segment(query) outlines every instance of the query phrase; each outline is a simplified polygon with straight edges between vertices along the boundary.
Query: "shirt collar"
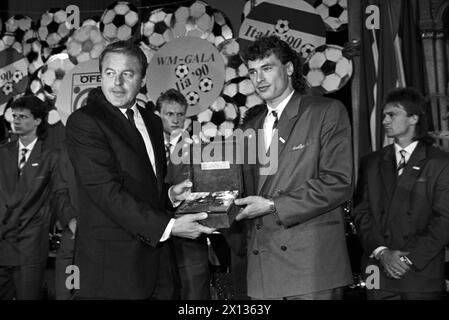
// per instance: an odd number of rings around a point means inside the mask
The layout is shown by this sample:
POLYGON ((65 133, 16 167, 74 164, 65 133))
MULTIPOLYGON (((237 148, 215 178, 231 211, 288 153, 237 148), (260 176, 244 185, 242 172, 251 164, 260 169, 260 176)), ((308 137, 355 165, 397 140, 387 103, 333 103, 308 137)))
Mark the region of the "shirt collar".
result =
POLYGON ((274 110, 275 110, 277 114, 277 118, 280 119, 281 115, 295 91, 294 90, 283 100, 274 108, 272 107, 267 103, 268 115, 274 110))
POLYGON ((418 141, 414 141, 404 148, 403 148, 396 143, 394 143, 395 151, 396 154, 399 154, 401 150, 405 150, 409 156, 410 155, 411 155, 417 146, 418 145, 418 141))
POLYGON ((38 139, 37 136, 29 145, 25 146, 23 144, 19 138, 19 151, 26 148, 31 154, 32 149, 33 151, 34 146, 36 143, 38 139))
MULTIPOLYGON (((133 104, 131 108, 134 112, 135 117, 136 115, 140 115, 139 111, 137 107, 137 99, 134 104, 133 104)), ((127 119, 127 117, 126 112, 128 108, 119 108, 119 109, 123 114, 127 119)))

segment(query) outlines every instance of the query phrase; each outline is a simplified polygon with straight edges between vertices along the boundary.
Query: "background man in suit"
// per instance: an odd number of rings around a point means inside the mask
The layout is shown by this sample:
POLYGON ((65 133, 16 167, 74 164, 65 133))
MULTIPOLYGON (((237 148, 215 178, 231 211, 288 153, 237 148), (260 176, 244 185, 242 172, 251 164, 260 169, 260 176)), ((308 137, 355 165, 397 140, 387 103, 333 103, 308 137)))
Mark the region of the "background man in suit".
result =
POLYGON ((305 95, 301 72, 301 65, 298 55, 286 43, 275 36, 260 38, 247 48, 244 57, 247 62, 250 77, 259 95, 268 106, 245 123, 244 129, 253 128, 262 133, 248 137, 248 148, 259 146, 269 153, 277 152, 277 170, 262 170, 262 164, 244 165, 244 181, 246 197, 235 201, 239 205, 247 205, 237 216, 237 220, 248 219, 250 223, 249 232, 247 281, 248 279, 248 296, 258 299, 338 299, 342 297, 342 287, 351 283, 352 277, 345 241, 344 217, 341 205, 352 196, 352 161, 350 125, 345 107, 336 100, 305 95))
MULTIPOLYGON (((208 249, 206 235, 202 235, 196 239, 173 238, 181 285, 181 299, 196 300, 203 300, 210 299, 210 275, 208 259, 208 249)), ((178 143, 183 143, 182 133, 186 118, 187 102, 184 96, 178 91, 174 89, 170 89, 160 95, 156 103, 156 109, 159 113, 162 120, 167 161, 167 170, 166 183, 170 185, 179 183, 189 178, 189 165, 183 163, 175 164, 170 161, 170 156, 178 143)))
POLYGON ((136 95, 145 82, 147 63, 145 56, 138 46, 128 42, 119 41, 107 46, 100 57, 100 70, 102 78, 101 90, 96 89, 91 103, 73 113, 67 121, 67 145, 70 158, 74 166, 78 190, 78 214, 75 256, 75 263, 80 269, 80 289, 74 293, 77 298, 145 299, 168 299, 177 297, 176 270, 172 249, 171 236, 195 238, 202 233, 211 233, 214 229, 200 225, 197 221, 208 217, 205 212, 174 219, 166 212, 167 196, 173 201, 182 200, 186 189, 191 186, 191 181, 186 181, 169 189, 164 182, 166 171, 166 162, 163 141, 162 123, 159 117, 136 104, 136 95))
POLYGON ((16 133, 19 137, 18 141, 10 142, 0 147, 0 299, 38 299, 42 297, 43 281, 48 254, 49 238, 49 232, 53 208, 58 208, 59 212, 68 215, 73 211, 68 194, 67 183, 63 178, 59 169, 59 153, 45 142, 48 111, 43 102, 35 96, 23 96, 12 103, 13 125, 16 133))
POLYGON ((432 141, 427 135, 427 123, 425 111, 425 101, 421 94, 412 88, 393 89, 386 97, 383 123, 387 136, 394 139, 394 143, 363 158, 361 164, 361 172, 354 216, 357 229, 364 251, 362 270, 371 265, 383 267, 380 273, 380 288, 367 290, 368 299, 440 299, 445 286, 444 277, 445 246, 449 241, 449 155, 430 145, 432 141))

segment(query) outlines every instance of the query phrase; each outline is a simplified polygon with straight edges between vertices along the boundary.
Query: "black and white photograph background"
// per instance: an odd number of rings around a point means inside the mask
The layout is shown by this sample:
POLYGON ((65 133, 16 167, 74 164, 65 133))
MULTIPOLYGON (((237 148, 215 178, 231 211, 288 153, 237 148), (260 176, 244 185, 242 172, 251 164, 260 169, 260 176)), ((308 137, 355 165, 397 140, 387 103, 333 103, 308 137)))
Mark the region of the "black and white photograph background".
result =
MULTIPOLYGON (((392 143, 383 129, 383 102, 389 91, 397 87, 413 87, 425 97, 429 134, 441 150, 449 151, 448 107, 449 103, 449 4, 442 0, 403 0, 399 1, 365 0, 237 0, 172 1, 166 0, 119 1, 103 0, 92 1, 46 0, 42 1, 10 0, 0 3, 0 145, 17 139, 11 107, 12 102, 24 95, 31 94, 42 100, 49 112, 49 140, 56 146, 63 145, 66 121, 70 114, 86 104, 89 91, 101 86, 98 58, 107 45, 122 40, 136 43, 145 54, 149 65, 145 84, 137 98, 140 105, 154 111, 157 98, 168 88, 178 89, 188 102, 186 131, 194 121, 200 124, 202 142, 209 142, 218 137, 229 137, 244 121, 265 108, 264 101, 258 94, 242 56, 243 51, 261 36, 274 35, 287 42, 297 53, 303 64, 302 74, 307 94, 335 99, 343 104, 350 118, 352 137, 354 172, 354 186, 358 183, 361 158, 392 143)), ((211 299, 222 300, 248 298, 244 283, 237 280, 235 272, 245 273, 245 265, 236 268, 232 249, 223 233, 210 235, 207 241, 211 299)), ((344 300, 366 300, 367 285, 366 272, 359 266, 364 254, 353 217, 355 200, 350 198, 342 204, 345 220, 345 233, 354 282, 344 288, 344 300)), ((49 252, 43 287, 43 299, 56 299, 55 280, 55 261, 61 246, 62 230, 55 223, 49 231, 49 252)), ((446 249, 445 291, 449 290, 447 261, 449 256, 446 249)))

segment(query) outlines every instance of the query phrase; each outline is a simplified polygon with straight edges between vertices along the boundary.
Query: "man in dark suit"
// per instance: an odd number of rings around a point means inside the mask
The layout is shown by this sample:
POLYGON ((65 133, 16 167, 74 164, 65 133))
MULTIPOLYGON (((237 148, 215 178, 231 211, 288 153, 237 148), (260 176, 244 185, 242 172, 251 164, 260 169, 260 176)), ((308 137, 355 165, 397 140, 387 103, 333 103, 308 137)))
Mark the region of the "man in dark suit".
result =
POLYGON ((275 36, 260 37, 250 45, 243 56, 247 62, 250 77, 260 97, 268 104, 246 122, 242 129, 258 130, 247 136, 248 156, 258 154, 258 163, 250 164, 247 157, 244 167, 245 198, 237 200, 237 205, 247 205, 237 216, 237 220, 246 219, 250 222, 249 231, 247 280, 249 297, 260 299, 342 299, 342 287, 353 282, 345 240, 344 217, 341 205, 352 196, 352 166, 351 130, 346 110, 340 102, 331 99, 306 95, 301 72, 301 63, 297 54, 286 43, 275 36), (265 160, 259 155, 267 155, 269 167, 264 166, 265 160))
POLYGON ((14 130, 19 137, 18 141, 10 142, 0 147, 0 299, 38 299, 42 297, 44 274, 48 256, 49 232, 53 209, 58 208, 60 214, 70 215, 73 209, 70 205, 67 183, 63 178, 59 168, 59 152, 46 142, 45 138, 48 125, 46 121, 48 113, 45 104, 35 96, 23 96, 12 103, 13 124, 14 130))
POLYGON ((95 89, 91 103, 73 113, 68 119, 66 132, 69 155, 75 170, 78 190, 78 214, 75 256, 75 262, 80 272, 80 288, 75 293, 75 298, 100 299, 169 299, 177 297, 177 272, 172 250, 171 236, 195 238, 202 234, 215 231, 196 222, 207 217, 205 212, 174 219, 165 209, 170 203, 167 198, 174 204, 185 196, 185 192, 192 184, 187 180, 170 188, 164 183, 166 166, 161 118, 136 104, 136 96, 145 82, 147 63, 145 55, 135 44, 119 41, 107 46, 100 57, 100 70, 102 78, 101 90, 95 89))
POLYGON ((387 136, 394 139, 394 143, 363 158, 361 162, 361 172, 354 216, 359 237, 364 250, 362 268, 373 281, 371 290, 367 290, 368 299, 440 299, 445 286, 444 275, 445 247, 449 241, 449 155, 431 145, 432 140, 427 135, 427 123, 425 109, 425 100, 420 93, 411 88, 393 89, 386 97, 383 113, 383 123, 387 136))
MULTIPOLYGON (((208 249, 206 236, 202 235, 196 239, 173 238, 181 286, 181 291, 180 298, 184 300, 203 300, 210 299, 210 275, 208 259, 208 249)), ((166 182, 170 185, 179 183, 188 178, 190 166, 179 161, 179 159, 174 162, 170 161, 170 156, 176 157, 180 155, 172 154, 178 143, 184 143, 183 135, 187 106, 187 102, 184 96, 178 91, 174 89, 170 89, 161 94, 156 103, 156 109, 161 117, 164 133, 164 142, 166 150, 167 166, 167 171, 166 182)))

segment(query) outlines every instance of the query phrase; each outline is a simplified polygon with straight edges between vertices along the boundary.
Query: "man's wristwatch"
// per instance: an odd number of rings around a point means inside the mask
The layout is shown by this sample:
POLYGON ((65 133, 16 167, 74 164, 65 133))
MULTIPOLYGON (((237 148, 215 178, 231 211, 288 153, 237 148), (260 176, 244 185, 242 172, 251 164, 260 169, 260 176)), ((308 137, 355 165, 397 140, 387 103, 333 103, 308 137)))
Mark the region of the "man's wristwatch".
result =
POLYGON ((269 205, 270 205, 269 209, 269 213, 272 214, 277 213, 276 209, 275 204, 272 198, 267 199, 269 200, 269 205))

